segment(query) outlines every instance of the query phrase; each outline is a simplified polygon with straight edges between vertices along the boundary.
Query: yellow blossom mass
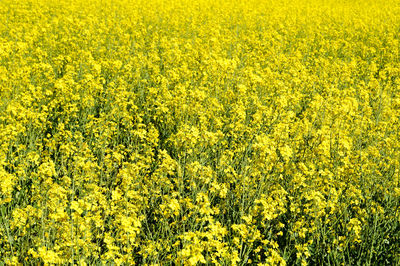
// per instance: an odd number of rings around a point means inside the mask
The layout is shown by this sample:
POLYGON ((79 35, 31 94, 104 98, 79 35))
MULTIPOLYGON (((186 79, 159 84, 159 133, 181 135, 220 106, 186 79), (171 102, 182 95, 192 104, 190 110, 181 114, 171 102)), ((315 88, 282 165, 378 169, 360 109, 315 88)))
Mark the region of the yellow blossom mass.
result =
POLYGON ((248 265, 400 265, 400 2, 395 0, 197 0, 119 0, 101 1, 1 0, 0 5, 0 264, 11 265, 248 265))

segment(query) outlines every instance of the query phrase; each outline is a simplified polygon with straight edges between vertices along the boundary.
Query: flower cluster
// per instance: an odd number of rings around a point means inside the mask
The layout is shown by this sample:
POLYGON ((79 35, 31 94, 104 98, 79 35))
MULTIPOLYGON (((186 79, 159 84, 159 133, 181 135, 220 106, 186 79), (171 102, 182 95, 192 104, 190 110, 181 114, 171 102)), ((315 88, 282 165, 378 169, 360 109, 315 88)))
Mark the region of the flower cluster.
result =
POLYGON ((176 0, 98 1, 2 0, 0 4, 0 164, 0 263, 8 265, 31 264, 193 265, 200 264, 235 265, 400 264, 400 35, 399 1, 269 0, 176 0))

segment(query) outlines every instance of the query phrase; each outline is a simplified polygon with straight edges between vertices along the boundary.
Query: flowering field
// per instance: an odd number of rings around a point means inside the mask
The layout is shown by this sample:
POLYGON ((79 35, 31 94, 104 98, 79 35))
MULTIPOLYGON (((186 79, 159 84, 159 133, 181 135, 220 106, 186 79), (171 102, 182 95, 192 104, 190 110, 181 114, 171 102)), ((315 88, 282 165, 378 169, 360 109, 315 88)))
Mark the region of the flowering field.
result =
POLYGON ((0 264, 12 265, 27 264, 189 265, 204 264, 233 265, 316 265, 400 265, 400 1, 340 0, 198 0, 117 0, 61 1, 39 0, 1 0, 0 5, 0 264))

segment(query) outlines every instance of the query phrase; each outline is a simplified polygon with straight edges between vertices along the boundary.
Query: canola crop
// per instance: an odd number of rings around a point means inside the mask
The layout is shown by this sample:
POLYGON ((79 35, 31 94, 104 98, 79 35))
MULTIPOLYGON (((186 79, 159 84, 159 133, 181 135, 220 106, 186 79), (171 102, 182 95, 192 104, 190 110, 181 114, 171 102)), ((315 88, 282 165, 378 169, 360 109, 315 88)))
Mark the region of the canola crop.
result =
POLYGON ((0 262, 7 265, 73 264, 80 265, 316 265, 400 265, 400 55, 400 1, 266 0, 172 0, 51 1, 47 0, 2 0, 0 4, 0 262))

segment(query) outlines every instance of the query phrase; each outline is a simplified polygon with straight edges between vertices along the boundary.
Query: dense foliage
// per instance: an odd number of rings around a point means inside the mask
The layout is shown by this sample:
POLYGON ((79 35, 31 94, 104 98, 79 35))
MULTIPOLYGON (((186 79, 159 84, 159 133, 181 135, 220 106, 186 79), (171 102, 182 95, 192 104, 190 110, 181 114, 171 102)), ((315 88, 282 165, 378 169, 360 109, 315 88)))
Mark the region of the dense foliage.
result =
POLYGON ((260 265, 327 264, 392 265, 400 263, 400 60, 399 55, 400 1, 274 0, 173 0, 121 0, 101 1, 1 0, 0 5, 0 259, 4 264, 98 264, 103 263, 156 265, 185 264, 260 265))

